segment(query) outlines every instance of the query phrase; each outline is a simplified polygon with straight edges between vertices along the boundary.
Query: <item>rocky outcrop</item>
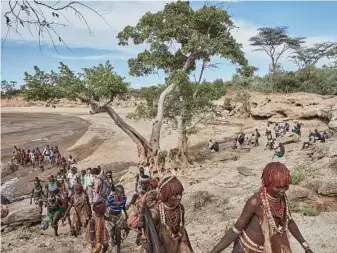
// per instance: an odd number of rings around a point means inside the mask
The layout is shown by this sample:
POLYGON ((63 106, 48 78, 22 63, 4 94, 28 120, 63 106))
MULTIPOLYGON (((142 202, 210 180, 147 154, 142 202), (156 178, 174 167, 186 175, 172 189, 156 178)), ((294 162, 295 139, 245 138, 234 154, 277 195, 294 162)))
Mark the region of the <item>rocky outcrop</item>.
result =
POLYGON ((333 178, 327 179, 321 182, 317 192, 322 195, 329 196, 337 196, 337 177, 333 178))
POLYGON ((295 200, 299 199, 308 198, 311 192, 310 190, 299 186, 294 185, 290 185, 290 187, 288 191, 287 192, 287 197, 289 201, 295 200))
POLYGON ((329 128, 337 131, 337 96, 324 96, 316 94, 306 93, 291 93, 287 94, 271 93, 249 92, 249 95, 240 97, 246 101, 239 101, 237 93, 232 90, 230 90, 224 97, 214 104, 222 104, 224 108, 225 104, 227 104, 232 108, 231 114, 234 114, 242 109, 242 105, 247 103, 250 104, 244 107, 249 108, 251 117, 255 119, 267 120, 274 122, 290 121, 316 119, 323 121, 328 124, 329 128), (233 105, 233 102, 236 102, 237 106, 233 105))
POLYGON ((19 165, 15 163, 7 162, 9 163, 1 164, 0 171, 1 169, 1 177, 4 177, 16 171, 17 169, 18 171, 19 165))
POLYGON ((33 225, 38 223, 41 221, 41 217, 39 209, 35 207, 31 208, 28 208, 20 210, 15 211, 9 214, 6 218, 1 220, 1 225, 4 226, 10 226, 15 227, 25 225, 30 226, 28 225, 33 225))

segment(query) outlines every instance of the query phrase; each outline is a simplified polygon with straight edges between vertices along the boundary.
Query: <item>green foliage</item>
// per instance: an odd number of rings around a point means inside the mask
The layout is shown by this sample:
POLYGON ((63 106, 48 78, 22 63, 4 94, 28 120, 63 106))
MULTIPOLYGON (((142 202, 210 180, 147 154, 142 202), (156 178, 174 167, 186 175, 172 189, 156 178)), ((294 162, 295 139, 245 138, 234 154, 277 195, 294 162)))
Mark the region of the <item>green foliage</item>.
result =
MULTIPOLYGON (((240 75, 251 76, 256 69, 250 66, 245 58, 240 46, 231 35, 231 30, 235 28, 233 21, 227 12, 219 7, 206 4, 198 10, 193 10, 189 3, 180 1, 166 4, 163 10, 156 13, 146 13, 135 26, 128 26, 118 34, 119 44, 124 46, 130 43, 137 45, 145 43, 149 45, 148 49, 141 53, 135 58, 129 59, 129 74, 136 76, 144 76, 162 71, 167 74, 165 85, 141 89, 137 95, 145 100, 145 104, 139 105, 134 113, 127 116, 136 119, 144 118, 149 119, 156 117, 157 102, 163 90, 172 83, 177 84, 177 88, 165 98, 164 120, 172 126, 176 128, 178 116, 184 120, 184 126, 190 126, 196 116, 201 116, 213 108, 212 100, 217 99, 226 92, 226 86, 221 79, 212 83, 208 82, 191 82, 189 76, 196 68, 196 61, 203 62, 203 67, 207 64, 208 68, 212 66, 211 61, 213 56, 218 56, 239 64, 240 75), (187 62, 189 67, 185 68, 187 62)), ((200 75, 200 81, 206 66, 200 75)))
MULTIPOLYGON (((227 12, 215 6, 210 6, 204 5, 200 10, 193 10, 189 3, 180 1, 171 3, 165 5, 164 10, 154 13, 147 12, 139 21, 136 26, 126 26, 123 31, 118 34, 119 45, 127 45, 131 42, 137 45, 145 43, 149 44, 149 48, 140 54, 135 58, 129 59, 129 71, 130 75, 139 76, 149 75, 155 73, 159 70, 169 73, 181 69, 190 55, 194 56, 194 60, 202 60, 210 61, 212 56, 218 56, 229 59, 242 65, 247 65, 247 62, 241 49, 241 45, 237 43, 229 32, 235 27, 227 12)), ((195 61, 193 61, 187 71, 190 72, 195 69, 195 61)))
POLYGON ((337 43, 335 42, 324 42, 322 43, 316 43, 311 47, 298 47, 296 48, 294 53, 290 57, 291 61, 295 63, 300 69, 305 68, 311 66, 315 66, 316 63, 323 58, 334 58, 337 50, 337 43))
POLYGON ((317 209, 312 207, 307 204, 307 205, 304 206, 302 211, 304 216, 318 216, 320 213, 321 212, 317 209))
POLYGON ((140 89, 138 91, 134 96, 145 101, 145 104, 141 104, 137 106, 136 110, 132 113, 127 114, 127 118, 131 118, 136 120, 145 119, 152 119, 156 117, 157 110, 156 112, 156 110, 158 102, 158 98, 162 92, 166 87, 165 85, 159 85, 157 86, 143 87, 140 89))
POLYGON ((242 77, 238 75, 234 75, 231 81, 227 82, 228 87, 236 89, 241 89, 243 88, 251 91, 270 92, 288 93, 299 92, 304 92, 315 93, 325 95, 337 95, 337 68, 329 67, 318 68, 313 66, 308 67, 295 71, 290 71, 278 72, 273 75, 272 78, 268 75, 261 77, 256 76, 254 77, 242 77), (270 82, 273 82, 273 87, 270 86, 270 82))
POLYGON ((85 96, 88 98, 92 98, 99 102, 102 99, 109 100, 115 98, 116 96, 126 94, 129 83, 124 82, 124 79, 115 73, 112 66, 108 60, 104 65, 100 64, 91 68, 85 68, 82 73, 77 74, 70 70, 66 65, 61 62, 59 67, 58 72, 51 71, 49 74, 41 70, 36 66, 34 67, 35 73, 32 75, 25 72, 25 79, 26 85, 24 91, 24 95, 27 100, 40 100, 47 101, 55 99, 66 98, 72 100, 76 99, 79 96, 85 96))
POLYGON ((310 168, 304 165, 300 165, 296 167, 295 167, 293 171, 291 173, 291 184, 296 185, 297 185, 304 180, 311 174, 310 172, 310 168))

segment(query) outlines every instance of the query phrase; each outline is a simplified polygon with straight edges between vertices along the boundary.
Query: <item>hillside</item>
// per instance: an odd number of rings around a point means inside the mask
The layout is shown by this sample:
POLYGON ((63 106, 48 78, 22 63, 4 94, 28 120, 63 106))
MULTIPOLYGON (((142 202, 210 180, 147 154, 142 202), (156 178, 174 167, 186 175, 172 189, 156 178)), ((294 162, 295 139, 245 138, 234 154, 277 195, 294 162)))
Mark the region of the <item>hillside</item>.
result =
MULTIPOLYGON (((303 125, 302 139, 298 142, 291 141, 286 147, 286 156, 279 160, 286 164, 296 181, 296 185, 292 185, 288 193, 294 218, 297 222, 301 231, 315 253, 335 253, 337 246, 337 236, 335 228, 337 221, 337 141, 336 134, 326 143, 319 143, 307 150, 300 150, 303 141, 307 141, 308 131, 316 128, 321 131, 331 128, 336 130, 337 110, 337 97, 329 97, 306 93, 278 94, 250 93, 241 97, 234 92, 229 92, 223 98, 215 102, 218 106, 215 115, 199 125, 199 133, 189 138, 190 153, 195 163, 185 170, 177 172, 185 188, 183 203, 186 208, 187 229, 193 247, 196 253, 207 253, 235 221, 240 213, 247 198, 255 191, 259 189, 261 172, 265 165, 271 161, 272 151, 264 149, 266 142, 264 134, 267 122, 288 122, 291 126, 300 121, 303 125), (229 143, 220 144, 220 152, 212 153, 204 147, 209 139, 224 140, 242 131, 250 135, 256 127, 262 135, 259 147, 246 147, 242 149, 232 150, 229 143), (241 167, 245 167, 243 174, 241 167)), ((100 164, 104 168, 112 168, 127 190, 128 199, 132 196, 136 167, 129 164, 137 161, 136 146, 113 122, 106 114, 89 115, 87 108, 72 108, 60 107, 52 108, 23 107, 21 108, 2 108, 8 111, 33 112, 38 113, 47 112, 79 117, 90 122, 89 130, 68 150, 78 156, 86 148, 93 146, 93 141, 101 141, 87 157, 82 157, 79 163, 80 169, 100 164)), ((43 253, 48 251, 57 253, 70 252, 79 253, 88 249, 87 243, 81 238, 70 238, 68 227, 61 227, 61 236, 55 240, 50 229, 42 231, 36 226, 2 234, 2 252, 24 253, 29 252, 43 253)), ((117 112, 130 124, 147 137, 151 134, 151 122, 126 119, 126 114, 134 109, 130 108, 117 108, 117 112)), ((177 135, 163 128, 161 143, 162 150, 176 147, 177 135)), ((130 237, 124 242, 123 252, 135 253, 134 235, 131 231, 130 237)), ((10 210, 17 210, 26 206, 27 200, 9 206, 10 210)), ((292 239, 293 252, 302 252, 301 246, 292 239)), ((41 175, 43 179, 53 171, 48 169, 41 175)), ((286 136, 280 141, 287 142, 292 137, 286 136)), ((224 253, 229 253, 232 249, 227 249, 224 253)))

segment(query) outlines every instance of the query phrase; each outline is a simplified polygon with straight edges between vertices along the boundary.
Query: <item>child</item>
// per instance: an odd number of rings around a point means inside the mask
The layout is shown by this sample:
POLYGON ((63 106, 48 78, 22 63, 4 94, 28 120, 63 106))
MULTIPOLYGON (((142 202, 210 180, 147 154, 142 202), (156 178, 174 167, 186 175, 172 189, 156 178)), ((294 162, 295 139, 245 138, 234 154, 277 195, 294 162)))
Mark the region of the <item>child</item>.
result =
POLYGON ((40 213, 41 214, 42 214, 43 208, 43 204, 42 197, 45 197, 45 195, 43 191, 43 186, 42 188, 41 182, 38 177, 35 177, 34 182, 34 188, 32 189, 30 201, 30 205, 32 204, 32 200, 34 197, 34 203, 39 207, 40 213))
POLYGON ((62 217, 64 212, 60 198, 52 192, 53 193, 50 193, 48 200, 46 204, 47 210, 47 216, 50 223, 54 230, 54 235, 57 236, 58 236, 58 223, 59 221, 62 217))
POLYGON ((93 209, 95 213, 93 217, 90 221, 89 225, 87 228, 87 239, 88 241, 91 245, 91 253, 104 253, 108 250, 109 242, 109 234, 107 229, 105 225, 105 220, 104 215, 106 210, 106 206, 104 202, 100 201, 101 202, 95 202, 93 205, 93 209))

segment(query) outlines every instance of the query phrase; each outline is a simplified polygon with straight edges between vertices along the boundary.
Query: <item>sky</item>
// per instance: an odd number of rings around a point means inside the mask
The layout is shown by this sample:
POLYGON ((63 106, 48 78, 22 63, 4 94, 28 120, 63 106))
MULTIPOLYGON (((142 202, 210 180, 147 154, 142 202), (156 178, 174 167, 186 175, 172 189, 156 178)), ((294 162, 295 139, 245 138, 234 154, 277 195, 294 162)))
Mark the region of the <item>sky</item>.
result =
MULTIPOLYGON (((96 15, 85 9, 79 7, 91 29, 90 34, 84 21, 70 11, 64 13, 66 18, 60 16, 59 21, 68 26, 57 28, 57 31, 67 44, 70 50, 65 47, 58 41, 58 37, 52 36, 56 45, 56 51, 47 35, 41 43, 41 49, 38 45, 37 32, 33 30, 33 37, 26 27, 17 26, 19 33, 11 32, 6 36, 7 30, 4 13, 9 10, 8 2, 1 1, 1 80, 17 81, 18 85, 23 84, 24 72, 33 73, 34 64, 44 71, 56 70, 61 61, 78 73, 84 68, 91 67, 110 60, 116 72, 130 82, 132 87, 136 88, 163 83, 165 74, 158 74, 145 77, 133 77, 128 74, 128 59, 134 57, 144 49, 146 45, 136 46, 131 45, 126 47, 118 46, 116 36, 126 25, 135 25, 141 16, 148 12, 155 12, 161 10, 166 3, 162 1, 85 1, 85 3, 102 14, 108 24, 96 15)), ((337 2, 291 1, 274 2, 234 1, 224 3, 224 7, 231 15, 238 29, 232 32, 235 39, 242 44, 242 48, 249 63, 259 69, 256 74, 263 75, 268 72, 270 60, 265 53, 253 51, 249 43, 249 38, 257 34, 257 28, 262 27, 289 26, 289 35, 307 37, 307 46, 326 41, 337 41, 337 2)), ((228 80, 235 74, 236 66, 223 59, 216 58, 211 61, 217 64, 217 69, 209 69, 204 73, 204 78, 210 81, 220 78, 228 80)), ((284 56, 281 61, 284 69, 293 71, 297 67, 284 56)), ((192 8, 197 9, 205 3, 200 1, 192 2, 192 8)), ((325 58, 317 65, 322 65, 328 62, 325 58)))

